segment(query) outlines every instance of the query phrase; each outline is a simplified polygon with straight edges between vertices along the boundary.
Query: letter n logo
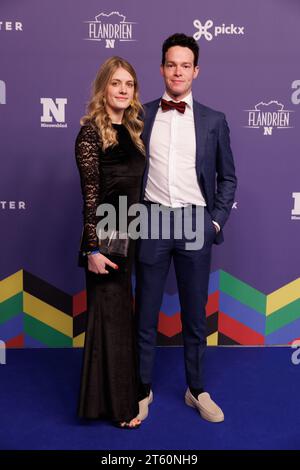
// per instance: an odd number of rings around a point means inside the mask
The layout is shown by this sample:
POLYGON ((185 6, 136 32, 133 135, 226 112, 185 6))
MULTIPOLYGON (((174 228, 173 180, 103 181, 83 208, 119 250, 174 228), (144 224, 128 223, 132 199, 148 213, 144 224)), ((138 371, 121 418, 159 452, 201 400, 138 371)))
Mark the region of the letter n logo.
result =
POLYGON ((109 48, 114 48, 115 46, 115 39, 106 39, 106 46, 104 47, 109 48))
POLYGON ((52 123, 54 118, 57 123, 65 123, 65 106, 67 103, 67 98, 56 98, 55 101, 51 98, 40 98, 40 102, 43 106, 43 114, 41 117, 41 121, 45 123, 52 123))
POLYGON ((291 194, 294 199, 294 207, 291 212, 292 218, 293 219, 299 219, 300 217, 300 192, 295 192, 291 194))
POLYGON ((4 81, 0 80, 0 104, 6 104, 6 86, 4 81))
POLYGON ((273 127, 264 127, 264 134, 262 135, 272 135, 272 133, 273 127))

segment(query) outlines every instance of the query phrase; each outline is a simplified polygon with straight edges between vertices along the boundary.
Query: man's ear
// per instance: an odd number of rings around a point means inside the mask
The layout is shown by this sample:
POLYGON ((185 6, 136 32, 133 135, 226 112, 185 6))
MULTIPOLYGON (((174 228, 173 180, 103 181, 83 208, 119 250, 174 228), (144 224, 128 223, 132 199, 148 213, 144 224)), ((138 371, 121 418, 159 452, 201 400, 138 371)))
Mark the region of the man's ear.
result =
POLYGON ((200 68, 199 66, 195 66, 194 70, 194 74, 193 79, 196 79, 198 76, 200 72, 200 68))
POLYGON ((163 77, 164 75, 164 66, 162 63, 160 66, 160 72, 163 77))

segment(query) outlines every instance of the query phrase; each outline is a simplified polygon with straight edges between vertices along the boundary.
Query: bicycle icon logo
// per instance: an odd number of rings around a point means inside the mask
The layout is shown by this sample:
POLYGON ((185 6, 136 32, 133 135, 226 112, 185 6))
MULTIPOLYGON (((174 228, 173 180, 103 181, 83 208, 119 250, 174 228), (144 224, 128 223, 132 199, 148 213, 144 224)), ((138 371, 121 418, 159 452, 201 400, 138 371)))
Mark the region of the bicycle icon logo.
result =
POLYGON ((208 31, 213 25, 213 21, 211 20, 207 20, 203 26, 201 22, 197 19, 195 20, 194 20, 193 24, 198 30, 193 36, 195 40, 199 40, 202 36, 204 36, 206 40, 210 41, 214 38, 213 37, 212 33, 208 31))

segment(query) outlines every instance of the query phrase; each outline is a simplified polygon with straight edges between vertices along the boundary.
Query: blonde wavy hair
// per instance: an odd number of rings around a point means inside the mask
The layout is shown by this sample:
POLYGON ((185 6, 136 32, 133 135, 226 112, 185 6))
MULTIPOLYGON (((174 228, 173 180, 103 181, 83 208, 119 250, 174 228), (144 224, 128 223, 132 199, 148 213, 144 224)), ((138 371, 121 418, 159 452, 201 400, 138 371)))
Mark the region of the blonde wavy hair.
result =
POLYGON ((134 83, 134 94, 130 106, 124 112, 122 123, 127 128, 134 143, 141 152, 145 153, 144 145, 140 136, 143 129, 143 122, 140 117, 143 113, 143 108, 139 99, 139 92, 137 78, 135 71, 131 65, 125 60, 119 57, 115 56, 106 60, 101 66, 98 71, 95 79, 92 85, 92 94, 87 106, 86 114, 80 120, 81 125, 91 124, 95 127, 99 135, 103 150, 118 143, 117 136, 117 131, 113 128, 111 119, 105 107, 105 99, 107 87, 110 81, 112 76, 118 68, 123 68, 133 77, 134 83))

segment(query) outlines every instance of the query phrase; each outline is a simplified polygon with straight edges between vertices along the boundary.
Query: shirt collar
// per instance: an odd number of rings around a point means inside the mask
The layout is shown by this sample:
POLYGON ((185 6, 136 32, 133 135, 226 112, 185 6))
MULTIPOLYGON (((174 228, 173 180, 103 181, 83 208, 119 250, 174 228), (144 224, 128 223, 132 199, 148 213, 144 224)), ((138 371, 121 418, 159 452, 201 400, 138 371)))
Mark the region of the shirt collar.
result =
MULTIPOLYGON (((190 92, 186 97, 179 101, 182 101, 186 103, 188 107, 193 108, 193 99, 192 92, 190 92)), ((162 97, 162 99, 164 99, 168 101, 171 100, 177 102, 170 97, 166 91, 165 91, 162 97)))

